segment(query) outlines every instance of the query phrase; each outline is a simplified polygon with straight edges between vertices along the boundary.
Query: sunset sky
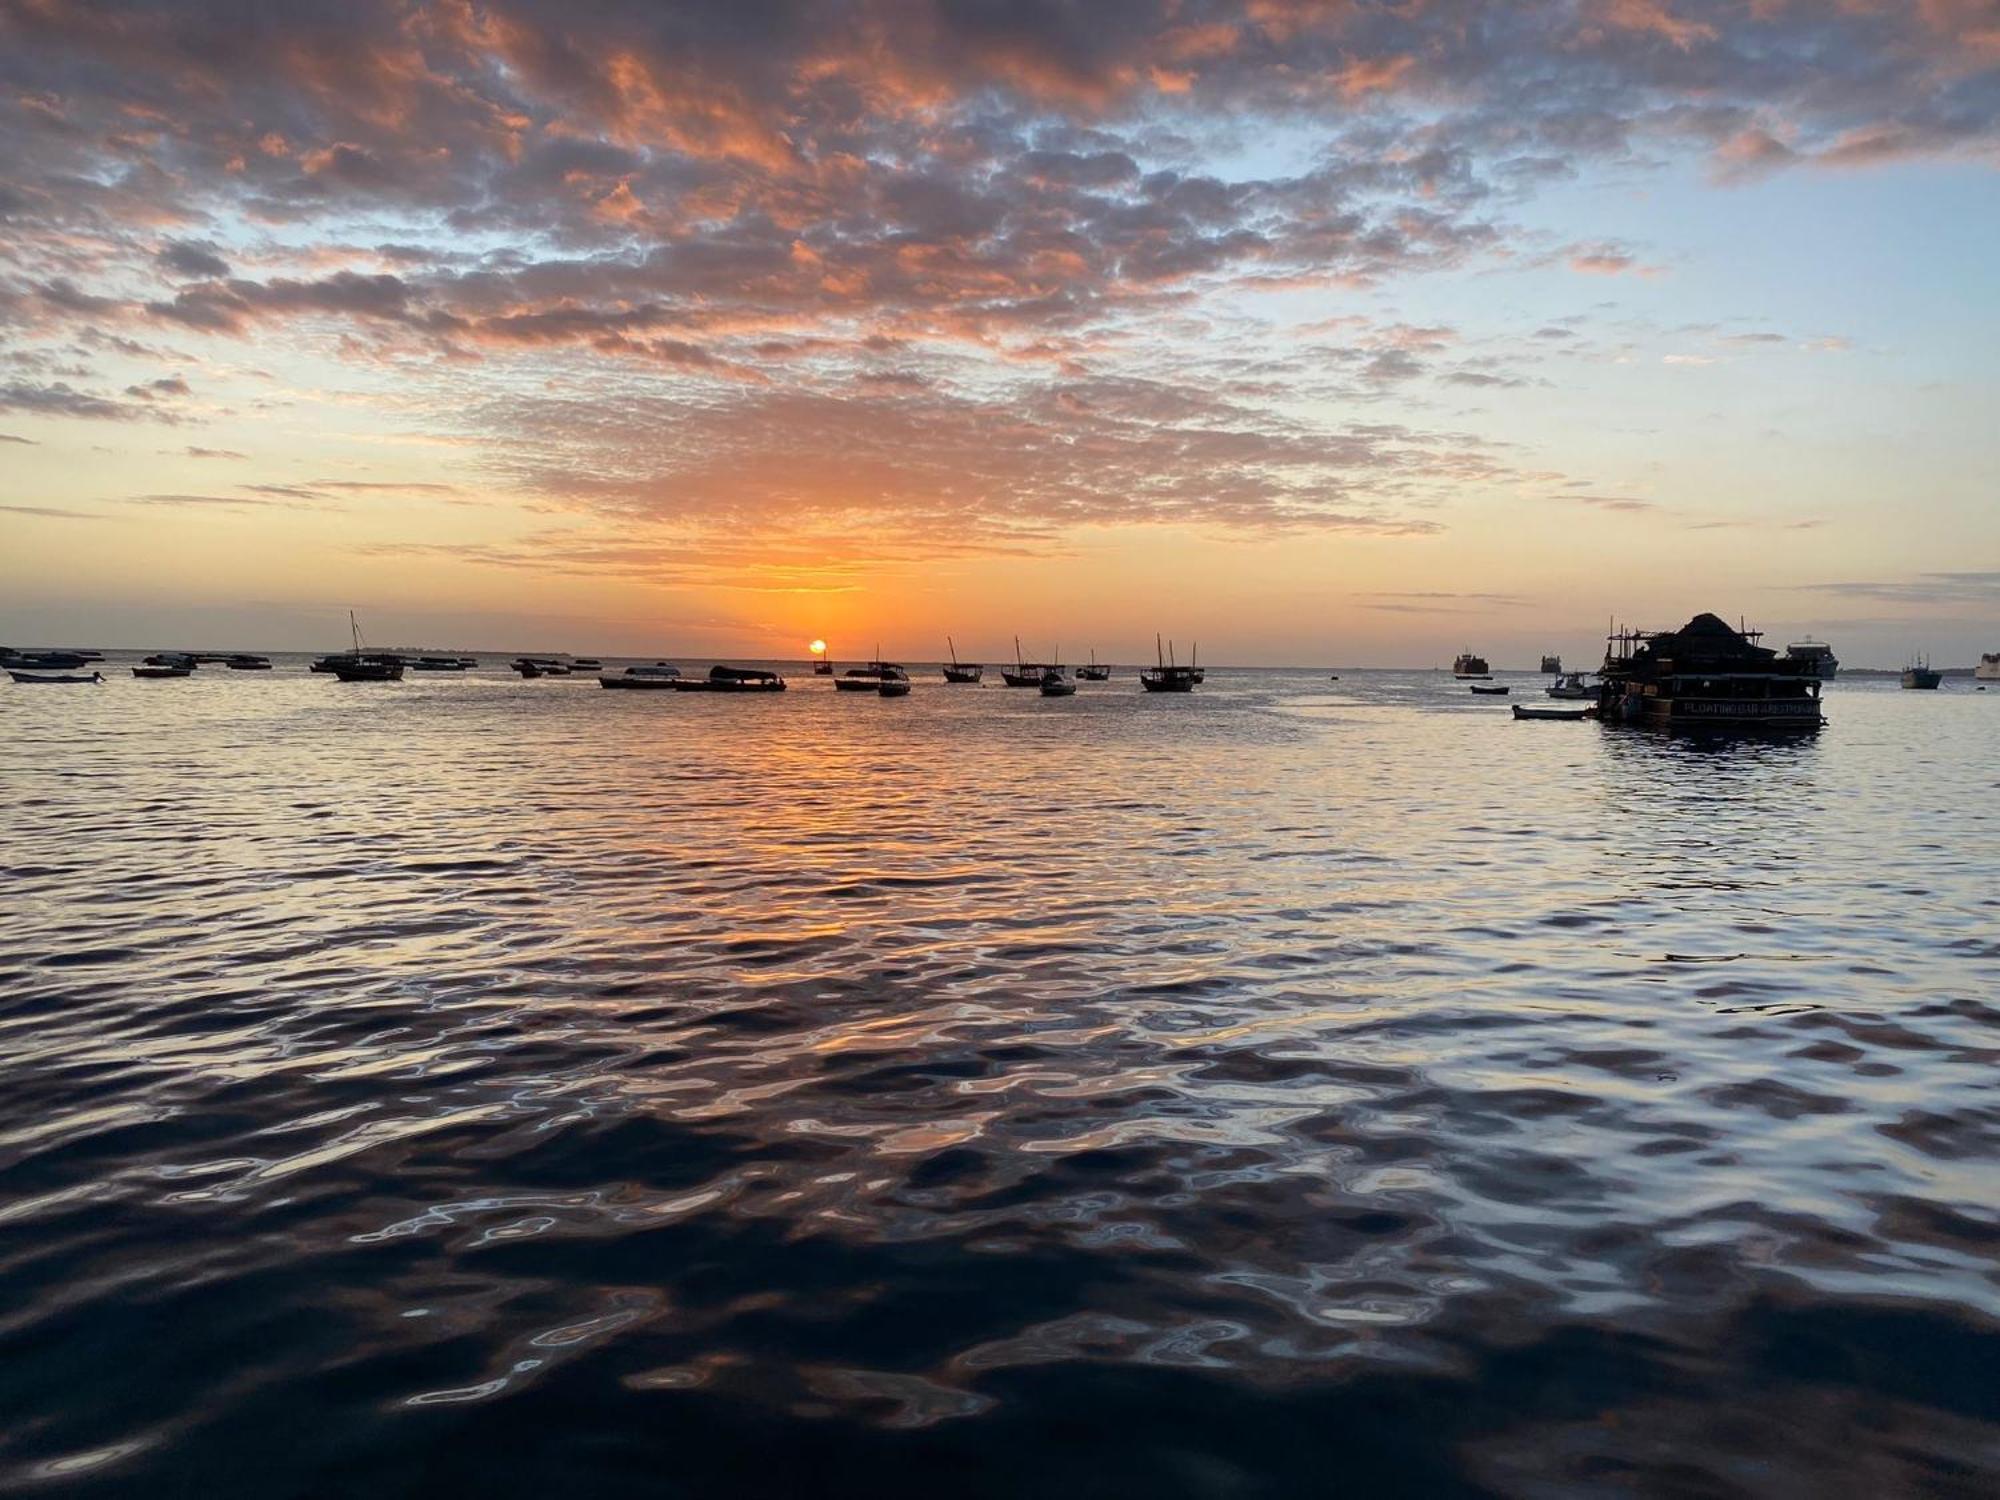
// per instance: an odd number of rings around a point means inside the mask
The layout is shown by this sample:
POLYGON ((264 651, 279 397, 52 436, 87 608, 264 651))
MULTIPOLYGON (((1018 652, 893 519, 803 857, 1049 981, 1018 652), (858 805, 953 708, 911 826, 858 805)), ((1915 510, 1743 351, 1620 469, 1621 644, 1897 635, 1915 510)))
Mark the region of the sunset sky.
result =
POLYGON ((1599 649, 1606 616, 1665 628, 1702 608, 1831 639, 1849 664, 1964 663, 2000 641, 2000 7, 1988 0, 1166 0, 639 3, 90 3, 0 1, 0 642, 309 649, 342 645, 350 606, 380 644, 791 657, 821 635, 841 654, 1004 656, 1011 640, 1131 661, 1163 630, 1218 662, 1430 664, 1467 645, 1508 663, 1599 649))

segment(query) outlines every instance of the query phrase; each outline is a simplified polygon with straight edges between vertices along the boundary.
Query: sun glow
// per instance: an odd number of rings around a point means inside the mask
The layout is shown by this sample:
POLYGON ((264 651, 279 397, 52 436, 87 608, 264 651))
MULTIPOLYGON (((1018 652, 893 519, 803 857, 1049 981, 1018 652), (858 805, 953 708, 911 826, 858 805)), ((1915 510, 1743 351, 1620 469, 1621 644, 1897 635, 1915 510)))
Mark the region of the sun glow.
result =
POLYGON ((815 655, 823 655, 827 649, 827 645, 824 640, 816 639, 810 643, 809 649, 815 655))

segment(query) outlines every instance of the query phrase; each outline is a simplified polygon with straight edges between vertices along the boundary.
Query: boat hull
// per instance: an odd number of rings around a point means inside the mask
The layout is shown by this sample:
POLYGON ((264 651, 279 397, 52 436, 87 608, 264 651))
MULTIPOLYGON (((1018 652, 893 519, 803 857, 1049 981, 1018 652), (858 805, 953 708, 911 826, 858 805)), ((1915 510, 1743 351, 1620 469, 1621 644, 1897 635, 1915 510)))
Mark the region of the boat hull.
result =
POLYGON ((1521 721, 1578 721, 1593 717, 1595 712, 1592 708, 1573 708, 1533 707, 1512 704, 1512 717, 1521 721))
POLYGON ((680 692, 700 692, 734 694, 764 694, 786 691, 786 684, 781 680, 773 682, 733 682, 697 679, 684 679, 671 684, 673 690, 680 692))
POLYGON ((600 686, 607 689, 628 690, 671 690, 683 686, 682 679, 663 678, 606 677, 598 678, 600 686))
POLYGON ((891 680, 881 682, 876 690, 879 696, 886 698, 896 698, 907 696, 911 690, 911 684, 906 681, 898 681, 891 680))
POLYGON ((1941 673, 1927 669, 1906 671, 1902 676, 1901 685, 1904 689, 1935 690, 1939 688, 1941 683, 1941 673))
POLYGON ((1817 699, 1751 699, 1647 696, 1636 700, 1625 698, 1605 707, 1600 716, 1608 721, 1658 728, 1735 731, 1792 730, 1816 730, 1825 722, 1817 699))
POLYGON ((194 669, 183 667, 149 666, 136 666, 131 669, 134 678, 145 680, 156 680, 186 678, 191 676, 194 669))
POLYGON ((833 685, 838 692, 876 692, 881 684, 879 679, 874 677, 858 678, 836 677, 833 685))
POLYGON ((15 683, 26 685, 66 685, 98 683, 102 681, 101 675, 94 672, 86 675, 27 672, 9 669, 9 675, 15 683))
POLYGON ((1161 693, 1191 693, 1195 685, 1192 678, 1184 678, 1161 680, 1146 676, 1141 676, 1141 686, 1146 692, 1161 693))
POLYGON ((973 685, 981 682, 983 674, 983 666, 957 666, 947 665, 941 669, 946 683, 973 685))
POLYGON ((337 679, 342 682, 393 682, 402 680, 404 668, 398 664, 359 663, 350 665, 337 665, 332 669, 337 679))

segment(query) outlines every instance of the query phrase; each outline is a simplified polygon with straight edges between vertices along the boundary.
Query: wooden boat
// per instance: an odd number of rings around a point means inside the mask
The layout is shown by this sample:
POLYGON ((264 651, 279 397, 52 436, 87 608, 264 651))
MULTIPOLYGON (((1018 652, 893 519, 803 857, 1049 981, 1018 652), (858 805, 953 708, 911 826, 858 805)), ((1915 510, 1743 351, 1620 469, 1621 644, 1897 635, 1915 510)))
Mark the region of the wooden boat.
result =
POLYGON ((385 653, 369 653, 364 650, 354 615, 350 610, 351 651, 342 656, 328 657, 333 673, 340 682, 377 682, 400 681, 405 670, 401 656, 385 653))
POLYGON ((1049 663, 1029 662, 1022 659, 1019 637, 1015 636, 1016 662, 1012 671, 1003 666, 1001 670, 1004 684, 1011 688, 1038 688, 1049 663))
POLYGON ((1927 658, 1919 656, 1913 659, 1903 672, 1901 678, 1901 687, 1905 689, 1934 690, 1940 686, 1943 674, 1929 666, 1927 658))
POLYGON ((1596 695, 1586 682, 1586 673, 1561 673, 1555 682, 1544 690, 1551 699, 1588 700, 1596 695))
POLYGON ((553 658, 523 656, 514 660, 510 665, 524 680, 571 675, 573 669, 569 663, 553 658))
POLYGON ((1544 721, 1574 721, 1594 717, 1596 710, 1590 707, 1574 708, 1561 708, 1542 706, 1526 706, 1517 704, 1512 706, 1512 715, 1517 720, 1544 721))
POLYGON ((1507 685, 1485 686, 1473 685, 1470 689, 1471 693, 1477 695, 1501 696, 1510 694, 1511 688, 1507 685))
POLYGON ((197 669, 197 662, 191 654, 182 652, 158 652, 143 658, 143 665, 151 667, 173 667, 184 668, 191 673, 197 669))
POLYGON ((1655 728, 1746 731, 1818 729, 1823 722, 1820 678, 1809 664, 1760 646, 1761 633, 1733 627, 1712 613, 1702 613, 1674 632, 1617 629, 1609 636, 1598 688, 1598 717, 1606 723, 1636 724, 1655 728))
POLYGON ((1064 697, 1074 695, 1077 689, 1077 683, 1069 677, 1059 665, 1052 665, 1045 671, 1039 684, 1039 693, 1045 697, 1064 697))
POLYGON ((196 669, 193 665, 140 664, 130 668, 134 678, 145 680, 176 679, 190 677, 196 669))
POLYGON ((951 659, 942 668, 944 680, 949 683, 962 684, 980 684, 983 676, 983 664, 963 663, 956 657, 955 642, 948 636, 948 647, 951 659))
POLYGON ((856 667, 848 669, 834 678, 834 685, 837 691, 858 692, 876 691, 884 681, 899 677, 907 684, 908 680, 907 671, 900 665, 879 660, 879 643, 877 645, 878 658, 856 667))
POLYGON ((600 686, 607 689, 652 690, 670 690, 680 685, 682 679, 679 667, 662 662, 647 665, 637 665, 627 668, 621 675, 601 674, 598 679, 600 686))
POLYGON ((1184 666, 1176 664, 1173 659, 1172 643, 1166 643, 1163 653, 1161 640, 1156 633, 1156 666, 1140 672, 1141 687, 1148 692, 1188 693, 1203 680, 1203 675, 1198 667, 1191 664, 1184 666))
POLYGON ((1091 681, 1095 682, 1108 681, 1111 675, 1110 665, 1096 663, 1093 648, 1088 664, 1078 666, 1075 670, 1075 676, 1078 681, 1091 681))
POLYGON ((245 653, 231 655, 225 658, 223 664, 231 670, 272 670, 272 663, 268 658, 245 653))
POLYGON ((409 665, 418 672, 456 672, 461 673, 467 669, 465 660, 457 657, 422 655, 409 665))
POLYGON ((1490 668, 1486 659, 1470 651, 1462 653, 1455 658, 1452 669, 1455 677, 1462 680, 1471 679, 1485 679, 1490 677, 1490 668))
POLYGON ((786 690, 786 681, 778 674, 769 670, 714 665, 706 677, 694 678, 680 677, 670 684, 677 692, 757 693, 780 692, 786 690))
POLYGON ((41 671, 25 671, 9 667, 9 675, 15 683, 26 685, 48 685, 100 683, 104 680, 99 672, 93 671, 87 675, 68 673, 57 673, 41 671))
POLYGON ((911 690, 912 684, 907 672, 899 665, 887 663, 875 663, 882 671, 877 683, 877 693, 884 698, 907 696, 911 690))

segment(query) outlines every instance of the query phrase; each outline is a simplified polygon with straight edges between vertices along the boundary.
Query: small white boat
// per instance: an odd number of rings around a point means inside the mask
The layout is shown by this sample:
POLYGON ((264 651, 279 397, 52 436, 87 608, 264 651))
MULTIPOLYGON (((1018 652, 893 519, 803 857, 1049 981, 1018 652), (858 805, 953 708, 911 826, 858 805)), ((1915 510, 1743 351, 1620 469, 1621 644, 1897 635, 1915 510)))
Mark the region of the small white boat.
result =
POLYGON ((1578 672, 1563 673, 1544 691, 1551 699, 1588 700, 1596 696, 1594 691, 1586 683, 1586 674, 1578 672))

